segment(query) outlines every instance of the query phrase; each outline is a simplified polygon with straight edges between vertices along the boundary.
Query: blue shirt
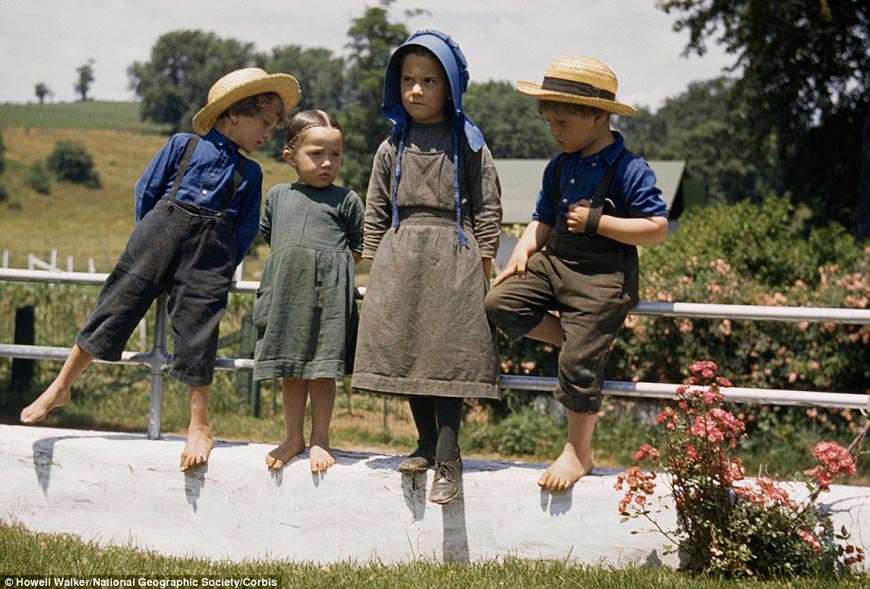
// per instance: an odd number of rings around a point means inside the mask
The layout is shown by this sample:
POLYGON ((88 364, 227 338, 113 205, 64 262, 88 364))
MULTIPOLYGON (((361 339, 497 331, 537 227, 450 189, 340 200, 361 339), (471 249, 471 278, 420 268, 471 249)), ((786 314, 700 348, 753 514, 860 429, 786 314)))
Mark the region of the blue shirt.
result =
MULTIPOLYGON (((227 192, 232 190, 234 173, 239 159, 239 147, 216 129, 212 129, 196 145, 176 196, 177 200, 214 210, 221 210, 223 200, 227 192)), ((154 207, 159 200, 170 193, 181 158, 191 134, 180 133, 172 136, 155 156, 135 186, 135 214, 137 223, 154 207)), ((262 170, 256 162, 249 161, 244 171, 243 180, 225 211, 234 226, 237 256, 236 263, 240 263, 257 233, 262 193, 262 170)))
MULTIPOLYGON (((667 207, 661 196, 661 190, 656 187, 656 178, 653 171, 642 157, 627 152, 620 163, 606 197, 612 201, 617 217, 667 217, 667 207)), ((561 170, 561 200, 558 206, 560 212, 567 213, 568 207, 584 199, 592 200, 605 172, 624 148, 624 138, 617 132, 613 132, 615 142, 596 153, 584 158, 577 153, 568 154, 561 170)), ((533 219, 551 226, 556 225, 557 211, 553 204, 553 178, 556 162, 560 156, 555 156, 548 164, 544 171, 542 189, 538 195, 533 219)))

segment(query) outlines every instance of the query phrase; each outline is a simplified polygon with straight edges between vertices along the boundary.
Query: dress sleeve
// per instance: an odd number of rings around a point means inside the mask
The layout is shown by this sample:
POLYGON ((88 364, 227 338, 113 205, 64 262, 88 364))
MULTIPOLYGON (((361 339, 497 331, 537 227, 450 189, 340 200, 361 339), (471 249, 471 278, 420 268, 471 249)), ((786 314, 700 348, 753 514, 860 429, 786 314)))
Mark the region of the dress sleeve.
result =
POLYGON ((260 232, 266 244, 271 247, 271 238, 272 222, 274 206, 274 200, 277 196, 278 186, 273 186, 268 192, 266 196, 263 211, 260 218, 259 225, 260 232))
POLYGON ((501 189, 498 175, 491 152, 485 145, 479 152, 475 153, 469 149, 466 151, 465 166, 470 189, 474 223, 473 231, 482 256, 492 258, 496 256, 498 249, 502 216, 501 189))
POLYGON ((348 245, 352 252, 361 253, 363 250, 363 229, 365 214, 365 208, 359 196, 354 191, 350 190, 345 198, 343 216, 347 227, 348 245))
POLYGON ((389 140, 385 140, 380 146, 375 156, 366 197, 363 249, 362 254, 363 258, 373 258, 376 251, 384 234, 390 227, 392 219, 392 208, 390 188, 396 149, 390 144, 389 140))

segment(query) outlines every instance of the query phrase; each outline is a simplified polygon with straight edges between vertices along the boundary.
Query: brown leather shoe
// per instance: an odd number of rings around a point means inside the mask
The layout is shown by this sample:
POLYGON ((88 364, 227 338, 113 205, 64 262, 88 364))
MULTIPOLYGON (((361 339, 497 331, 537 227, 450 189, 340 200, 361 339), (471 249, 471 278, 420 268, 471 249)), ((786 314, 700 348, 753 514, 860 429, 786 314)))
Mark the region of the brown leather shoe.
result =
POLYGON ((459 492, 462 473, 462 462, 460 457, 455 460, 443 462, 435 461, 435 474, 429 496, 429 501, 439 504, 448 504, 456 498, 459 492))
POLYGON ((429 467, 435 464, 434 452, 429 451, 418 447, 414 452, 399 463, 398 470, 403 473, 416 474, 425 473, 429 467))

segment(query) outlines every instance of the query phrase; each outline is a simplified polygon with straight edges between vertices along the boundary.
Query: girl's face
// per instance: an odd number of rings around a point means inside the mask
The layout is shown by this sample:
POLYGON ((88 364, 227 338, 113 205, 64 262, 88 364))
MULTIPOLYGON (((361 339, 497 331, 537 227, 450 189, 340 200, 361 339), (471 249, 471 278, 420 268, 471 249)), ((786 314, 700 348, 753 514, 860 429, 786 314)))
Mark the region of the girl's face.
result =
POLYGON ((423 55, 409 54, 404 57, 401 70, 400 89, 403 106, 414 121, 425 124, 445 121, 444 109, 449 91, 449 85, 440 63, 433 57, 423 55))
POLYGON ((271 138, 271 134, 279 120, 281 112, 281 104, 278 100, 252 115, 245 115, 233 114, 225 119, 220 119, 218 123, 226 121, 224 125, 216 124, 216 127, 241 148, 247 152, 251 152, 259 148, 271 138))
POLYGON ((284 158, 297 171, 300 183, 320 188, 328 186, 334 182, 339 172, 343 155, 344 143, 343 134, 337 129, 329 127, 315 126, 305 131, 302 140, 294 152, 284 150, 284 158))

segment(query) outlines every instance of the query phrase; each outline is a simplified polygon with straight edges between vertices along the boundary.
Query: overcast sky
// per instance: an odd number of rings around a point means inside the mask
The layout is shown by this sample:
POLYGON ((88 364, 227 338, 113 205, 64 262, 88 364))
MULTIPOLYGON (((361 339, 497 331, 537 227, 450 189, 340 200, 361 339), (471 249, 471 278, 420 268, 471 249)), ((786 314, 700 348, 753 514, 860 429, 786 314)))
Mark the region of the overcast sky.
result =
MULTIPOLYGON (((128 86, 127 67, 136 61, 148 61, 151 48, 162 33, 182 29, 196 29, 254 44, 257 50, 267 52, 277 46, 326 47, 338 55, 346 55, 347 31, 353 18, 361 16, 366 6, 376 5, 378 0, 0 0, 0 102, 35 102, 34 85, 43 81, 54 93, 54 102, 75 101, 76 68, 93 58, 95 79, 89 96, 99 100, 135 100, 128 86)), ((409 30, 437 28, 456 38, 468 59, 472 81, 503 80, 527 80, 540 82, 547 61, 557 56, 575 54, 596 56, 609 64, 619 77, 618 101, 658 109, 665 98, 679 95, 689 82, 717 77, 734 59, 714 45, 704 57, 680 57, 688 35, 671 30, 674 18, 655 8, 655 0, 398 0, 390 9, 393 20, 403 21, 409 30), (405 18, 405 10, 422 7, 428 14, 405 18)))

